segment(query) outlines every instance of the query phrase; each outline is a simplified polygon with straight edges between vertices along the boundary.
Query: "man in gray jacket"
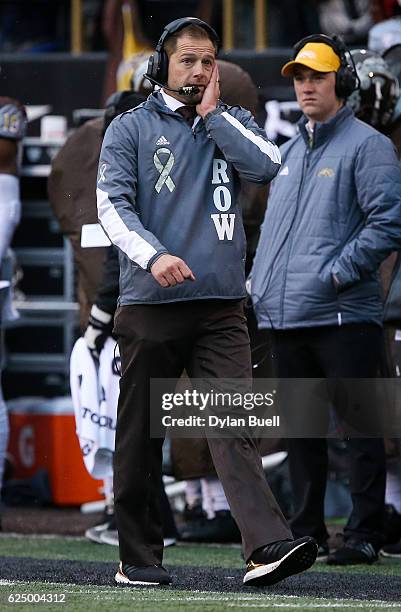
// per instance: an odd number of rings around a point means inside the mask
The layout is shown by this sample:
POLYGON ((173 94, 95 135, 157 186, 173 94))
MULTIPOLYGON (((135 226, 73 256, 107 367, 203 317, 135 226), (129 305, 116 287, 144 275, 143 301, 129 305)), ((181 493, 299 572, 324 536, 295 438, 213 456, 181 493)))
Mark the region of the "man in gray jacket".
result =
MULTIPOLYGON (((295 47, 294 59, 283 67, 282 75, 293 77, 296 95, 304 115, 299 124, 299 133, 282 147, 282 168, 273 183, 251 277, 252 296, 259 327, 272 329, 274 341, 273 353, 278 376, 284 378, 374 378, 377 372, 382 338, 382 307, 378 274, 379 263, 392 251, 401 248, 401 176, 394 148, 389 139, 355 117, 344 101, 357 85, 354 69, 348 63, 345 49, 340 40, 318 35, 301 40, 295 47)), ((345 545, 329 555, 328 562, 334 564, 370 563, 376 560, 382 539, 385 479, 385 459, 382 439, 349 439, 350 479, 353 508, 344 532, 345 545)), ((327 444, 325 439, 288 439, 291 476, 294 494, 295 514, 291 526, 295 537, 310 535, 316 538, 320 546, 319 556, 324 557, 328 555, 328 535, 324 521, 324 500, 327 472, 327 444)))
MULTIPOLYGON (((220 103, 216 53, 219 39, 212 28, 196 18, 184 18, 167 25, 148 65, 148 76, 162 87, 142 105, 117 117, 107 130, 100 157, 97 190, 99 219, 113 243, 118 247, 120 260, 120 297, 113 330, 118 337, 122 363, 114 471, 115 508, 121 561, 115 580, 123 584, 169 584, 170 576, 162 566, 163 544, 159 503, 162 440, 150 438, 149 409, 150 379, 179 377, 184 367, 192 378, 251 378, 249 339, 243 310, 245 249, 244 233, 237 198, 240 177, 256 183, 268 183, 281 167, 278 147, 269 142, 248 111, 220 103)), ((313 564, 317 553, 316 541, 309 537, 295 541, 267 485, 256 446, 245 434, 233 439, 209 439, 212 458, 243 539, 244 555, 249 567, 243 581, 250 586, 272 584, 313 564)))

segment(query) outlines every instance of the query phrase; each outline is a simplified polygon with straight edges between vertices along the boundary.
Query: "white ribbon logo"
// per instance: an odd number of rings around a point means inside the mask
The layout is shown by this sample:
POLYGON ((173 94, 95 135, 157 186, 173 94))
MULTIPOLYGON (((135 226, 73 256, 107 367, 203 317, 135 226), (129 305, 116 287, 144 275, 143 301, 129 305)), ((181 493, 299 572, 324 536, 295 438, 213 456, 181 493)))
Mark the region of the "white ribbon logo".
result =
POLYGON ((155 190, 159 194, 164 184, 165 184, 171 193, 175 189, 175 185, 173 181, 170 176, 171 171, 175 161, 173 153, 169 149, 165 148, 159 148, 155 153, 153 158, 155 167, 160 174, 160 176, 155 186, 155 190), (165 154, 169 155, 167 161, 164 165, 160 160, 159 155, 161 154, 165 154))
POLYGON ((99 182, 104 182, 106 179, 105 174, 106 168, 107 166, 105 162, 101 167, 100 170, 99 182))

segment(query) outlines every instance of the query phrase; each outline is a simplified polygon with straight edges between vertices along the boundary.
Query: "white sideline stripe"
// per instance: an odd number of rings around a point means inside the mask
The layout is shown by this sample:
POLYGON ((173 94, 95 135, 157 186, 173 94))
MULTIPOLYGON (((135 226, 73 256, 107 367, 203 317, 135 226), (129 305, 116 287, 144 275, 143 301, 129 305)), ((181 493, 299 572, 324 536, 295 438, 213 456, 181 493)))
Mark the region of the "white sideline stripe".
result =
POLYGON ((115 244, 133 261, 139 265, 145 270, 149 261, 156 253, 156 249, 144 239, 135 231, 129 230, 117 212, 110 200, 107 192, 97 188, 97 201, 99 218, 111 241, 115 244))
POLYGON ((267 155, 274 163, 281 164, 281 155, 278 147, 258 136, 251 131, 246 128, 235 118, 228 113, 224 111, 221 115, 234 127, 245 137, 252 142, 259 148, 261 152, 267 155))
POLYGON ((54 534, 25 534, 13 532, 8 532, 4 533, 0 533, 0 545, 3 538, 5 540, 9 538, 18 539, 22 539, 26 540, 27 538, 31 539, 40 540, 55 540, 72 541, 87 542, 87 538, 83 536, 79 536, 65 535, 62 536, 54 534))
MULTIPOLYGON (((322 604, 318 603, 314 604, 296 603, 279 603, 269 602, 269 609, 274 608, 283 608, 307 610, 309 609, 340 608, 353 608, 361 610, 365 607, 372 611, 372 606, 370 601, 359 600, 349 604, 347 600, 343 600, 343 603, 330 603, 322 604)), ((266 610, 266 604, 261 603, 259 604, 242 604, 228 603, 227 606, 229 608, 233 607, 238 608, 261 608, 266 610)), ((379 605, 375 604, 375 608, 386 609, 391 609, 395 608, 399 609, 399 604, 395 603, 391 604, 387 604, 383 602, 386 605, 379 605)))
MULTIPOLYGON (((34 581, 43 584, 60 588, 67 587, 77 587, 70 590, 62 591, 67 595, 96 595, 95 599, 101 599, 108 595, 120 595, 124 593, 129 594, 130 599, 135 602, 140 601, 151 603, 172 602, 186 602, 203 601, 213 603, 228 603, 227 607, 253 607, 267 609, 266 602, 271 609, 277 607, 294 609, 345 608, 352 608, 359 609, 376 607, 382 609, 399 609, 400 605, 396 602, 386 602, 382 600, 342 599, 334 603, 325 598, 316 598, 316 603, 308 603, 297 601, 302 597, 295 595, 269 595, 264 593, 260 595, 240 595, 236 598, 236 593, 232 593, 231 596, 224 595, 220 596, 214 592, 208 596, 209 591, 192 591, 199 594, 185 597, 144 597, 142 588, 135 587, 122 591, 120 587, 113 587, 106 585, 94 585, 90 588, 86 588, 81 585, 76 585, 69 583, 42 581, 34 581), (276 600, 281 599, 291 600, 287 603, 276 600)), ((33 581, 9 581, 4 579, 0 581, 0 586, 26 585, 33 581)))
MULTIPOLYGON (((263 607, 265 610, 267 601, 270 607, 299 608, 303 609, 328 608, 342 608, 347 607, 359 609, 377 607, 381 609, 399 609, 400 605, 396 602, 387 602, 379 600, 342 599, 336 602, 331 602, 324 598, 316 598, 316 603, 308 603, 297 601, 302 597, 295 595, 241 595, 237 597, 235 592, 229 596, 225 595, 219 596, 217 592, 209 595, 207 591, 192 591, 200 594, 184 597, 159 597, 143 596, 143 589, 135 587, 122 591, 120 587, 113 587, 105 585, 92 586, 92 588, 86 588, 81 585, 75 585, 71 583, 67 583, 44 581, 36 581, 47 586, 62 587, 77 587, 74 589, 62 591, 67 595, 96 595, 95 599, 101 599, 105 596, 127 593, 133 601, 153 602, 157 603, 166 602, 194 602, 198 601, 227 603, 229 607, 263 607), (279 599, 290 600, 287 602, 276 601, 279 599)), ((9 581, 4 579, 0 581, 0 586, 25 585, 31 583, 27 581, 9 581)))
POLYGON ((134 597, 135 593, 133 589, 129 591, 133 595, 132 600, 136 602, 141 601, 150 603, 153 602, 157 603, 192 602, 226 603, 227 607, 250 607, 267 609, 274 608, 308 609, 335 608, 348 608, 363 609, 365 606, 372 610, 372 606, 382 609, 392 609, 401 607, 397 602, 389 602, 369 600, 345 600, 343 599, 339 602, 332 602, 322 599, 315 603, 307 603, 295 600, 301 599, 301 596, 257 596, 246 598, 241 597, 237 598, 233 592, 233 597, 198 597, 194 596, 182 597, 161 598, 155 597, 134 597), (288 602, 275 601, 280 598, 292 599, 288 602), (326 601, 328 603, 320 603, 326 601))

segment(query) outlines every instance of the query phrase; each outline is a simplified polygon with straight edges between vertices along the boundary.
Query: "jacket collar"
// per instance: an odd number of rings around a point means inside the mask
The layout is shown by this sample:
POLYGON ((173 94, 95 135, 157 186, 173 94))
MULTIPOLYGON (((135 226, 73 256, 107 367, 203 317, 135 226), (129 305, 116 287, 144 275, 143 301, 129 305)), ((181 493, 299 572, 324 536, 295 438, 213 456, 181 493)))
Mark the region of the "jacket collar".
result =
MULTIPOLYGON (((312 148, 317 148, 323 144, 329 139, 336 128, 353 115, 353 113, 349 106, 345 105, 336 113, 336 115, 325 122, 315 124, 313 131, 313 141, 312 148)), ((308 120, 304 115, 298 123, 299 130, 307 146, 309 146, 309 134, 306 127, 308 120)))
POLYGON ((185 105, 165 92, 164 90, 160 90, 160 94, 162 97, 166 105, 174 112, 185 105))
POLYGON ((144 107, 150 110, 155 110, 158 112, 162 112, 176 116, 177 114, 176 112, 168 107, 160 91, 155 91, 149 95, 147 99, 144 104, 144 107))

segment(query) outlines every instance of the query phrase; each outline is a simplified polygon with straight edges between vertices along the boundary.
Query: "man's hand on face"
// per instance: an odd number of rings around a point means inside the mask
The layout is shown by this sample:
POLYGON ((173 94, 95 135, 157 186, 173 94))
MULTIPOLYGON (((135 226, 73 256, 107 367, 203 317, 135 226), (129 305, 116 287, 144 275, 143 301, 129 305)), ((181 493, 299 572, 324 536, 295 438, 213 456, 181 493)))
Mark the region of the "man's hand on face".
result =
POLYGON ((201 102, 196 106, 196 110, 198 114, 203 118, 210 112, 216 109, 217 104, 220 94, 219 79, 219 75, 217 62, 215 62, 211 76, 208 84, 205 89, 201 102))
POLYGON ((155 261, 151 267, 151 274, 162 287, 171 287, 182 283, 186 280, 194 281, 195 277, 191 270, 183 260, 177 257, 167 254, 161 256, 155 261))

